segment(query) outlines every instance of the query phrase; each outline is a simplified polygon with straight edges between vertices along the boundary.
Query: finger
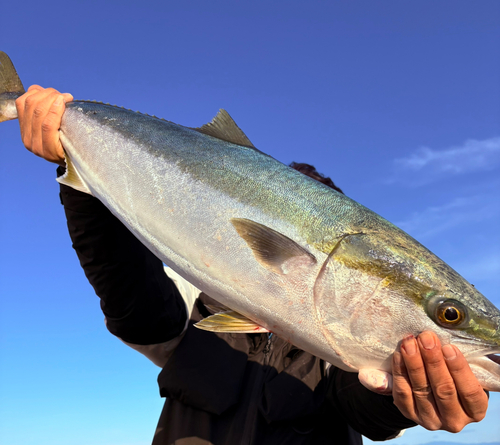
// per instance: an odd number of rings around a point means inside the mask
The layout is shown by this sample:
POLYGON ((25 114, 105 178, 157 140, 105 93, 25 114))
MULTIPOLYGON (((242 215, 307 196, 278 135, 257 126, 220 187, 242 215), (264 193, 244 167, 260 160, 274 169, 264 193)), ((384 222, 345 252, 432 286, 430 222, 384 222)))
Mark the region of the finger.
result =
POLYGON ((375 369, 364 368, 359 370, 358 377, 360 383, 368 389, 379 394, 386 395, 390 395, 392 392, 392 377, 389 373, 375 369))
POLYGON ((446 363, 441 347, 440 341, 434 333, 428 332, 423 332, 418 338, 419 347, 424 361, 428 377, 431 384, 435 401, 443 426, 447 431, 456 432, 460 431, 470 421, 460 401, 455 383, 446 363))
POLYGON ((477 379, 474 375, 467 361, 458 348, 452 345, 444 345, 442 351, 446 365, 454 381, 461 404, 465 412, 469 417, 471 421, 478 422, 485 417, 488 404, 488 398, 477 379))
POLYGON ((26 102, 29 97, 33 96, 39 92, 41 88, 36 85, 32 85, 25 94, 16 99, 16 106, 20 128, 22 140, 25 146, 29 149, 31 148, 31 116, 25 113, 26 106, 26 102))
POLYGON ((420 419, 419 423, 427 429, 435 430, 441 428, 441 422, 435 400, 433 394, 433 390, 427 375, 426 368, 424 364, 418 343, 414 337, 410 336, 403 340, 401 348, 401 354, 405 364, 411 385, 417 413, 420 419))
POLYGON ((27 91, 29 92, 32 91, 36 90, 37 91, 44 90, 44 88, 38 85, 34 84, 29 87, 27 91))
POLYGON ((404 416, 418 423, 418 416, 414 399, 410 380, 400 352, 397 351, 393 353, 392 367, 393 383, 393 392, 392 392, 394 403, 404 416))
POLYGON ((62 93, 62 94, 64 98, 64 102, 67 103, 68 103, 74 100, 73 96, 69 93, 62 93))
POLYGON ((41 127, 42 151, 42 157, 49 161, 64 165, 64 151, 60 140, 59 129, 61 125, 62 116, 65 110, 64 95, 58 95, 49 109, 41 127))
POLYGON ((34 88, 27 93, 24 102, 24 107, 22 111, 21 122, 21 131, 23 139, 23 142, 28 149, 38 155, 40 155, 38 148, 33 146, 38 142, 33 140, 33 131, 37 125, 40 126, 43 118, 52 101, 47 98, 54 94, 55 90, 51 89, 43 89, 39 90, 34 88), (49 102, 47 105, 47 99, 49 102))
MULTIPOLYGON (((38 93, 36 97, 36 102, 34 106, 30 111, 32 114, 31 145, 33 153, 40 157, 44 157, 44 151, 51 153, 55 151, 55 148, 51 146, 44 147, 42 133, 48 134, 47 141, 51 141, 55 140, 54 133, 57 133, 59 126, 55 128, 51 125, 47 126, 45 122, 50 109, 57 98, 61 98, 62 102, 62 95, 52 90, 53 91, 47 90, 38 93)), ((29 97, 26 101, 30 101, 29 97)))

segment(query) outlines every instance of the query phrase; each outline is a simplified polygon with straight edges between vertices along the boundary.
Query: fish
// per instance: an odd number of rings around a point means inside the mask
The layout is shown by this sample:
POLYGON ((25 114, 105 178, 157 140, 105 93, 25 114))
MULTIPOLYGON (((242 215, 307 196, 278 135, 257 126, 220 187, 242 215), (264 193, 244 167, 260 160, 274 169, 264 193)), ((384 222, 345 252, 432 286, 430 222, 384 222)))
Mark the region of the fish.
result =
MULTIPOLYGON (((482 386, 491 392, 500 390, 500 311, 469 282, 412 237, 374 212, 346 196, 284 165, 255 147, 226 111, 221 110, 210 123, 197 128, 186 127, 163 119, 100 102, 76 100, 66 104, 59 135, 66 153, 66 174, 57 181, 97 198, 145 245, 159 258, 188 281, 223 305, 224 309, 198 323, 198 328, 218 332, 272 332, 300 348, 346 371, 359 372, 374 369, 390 373, 392 356, 402 338, 429 330, 435 332, 442 344, 454 344, 461 350, 482 386)), ((17 118, 15 99, 24 93, 24 87, 6 53, 0 52, 0 122, 17 118)))

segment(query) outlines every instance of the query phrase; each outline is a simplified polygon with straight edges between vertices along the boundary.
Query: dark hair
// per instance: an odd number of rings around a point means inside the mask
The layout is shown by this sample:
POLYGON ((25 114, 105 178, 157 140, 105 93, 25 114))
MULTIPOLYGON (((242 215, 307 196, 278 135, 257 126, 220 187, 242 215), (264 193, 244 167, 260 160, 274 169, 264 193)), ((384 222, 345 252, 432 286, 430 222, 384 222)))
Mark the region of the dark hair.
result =
POLYGON ((294 169, 322 183, 343 194, 345 193, 338 187, 334 183, 330 178, 325 176, 317 171, 315 167, 309 164, 292 162, 289 166, 294 169))

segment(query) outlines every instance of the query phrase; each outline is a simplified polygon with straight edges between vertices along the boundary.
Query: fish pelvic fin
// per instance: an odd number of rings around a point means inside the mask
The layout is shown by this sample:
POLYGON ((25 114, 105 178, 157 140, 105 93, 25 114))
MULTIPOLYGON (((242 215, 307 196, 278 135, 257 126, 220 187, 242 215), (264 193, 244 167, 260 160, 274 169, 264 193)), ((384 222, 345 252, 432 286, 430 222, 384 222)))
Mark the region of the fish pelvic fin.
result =
POLYGON ((231 117, 225 109, 220 109, 217 114, 210 123, 206 124, 201 127, 193 128, 196 131, 229 142, 239 145, 251 148, 255 148, 255 147, 248 138, 231 117))
POLYGON ((65 185, 82 192, 92 195, 92 193, 81 176, 76 169, 70 157, 66 153, 65 157, 66 167, 66 173, 62 176, 56 179, 59 183, 65 185))
POLYGON ((17 118, 17 111, 15 105, 15 100, 26 92, 21 81, 10 59, 6 53, 0 51, 0 122, 15 119, 17 118))
POLYGON ((316 258, 309 252, 294 241, 282 234, 266 226, 247 219, 233 218, 231 222, 238 233, 248 245, 257 261, 264 267, 276 273, 285 275, 300 267, 312 265, 316 263, 316 258))
POLYGON ((265 333, 269 331, 246 317, 234 311, 228 311, 220 313, 208 317, 195 324, 194 326, 200 329, 213 332, 234 333, 265 333))

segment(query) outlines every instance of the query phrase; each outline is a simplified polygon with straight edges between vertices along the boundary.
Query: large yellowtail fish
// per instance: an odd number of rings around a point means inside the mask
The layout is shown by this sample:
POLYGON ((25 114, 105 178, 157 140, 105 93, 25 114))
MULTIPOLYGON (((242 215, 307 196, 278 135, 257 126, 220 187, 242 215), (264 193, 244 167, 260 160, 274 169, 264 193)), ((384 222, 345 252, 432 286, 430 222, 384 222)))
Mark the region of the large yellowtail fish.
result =
MULTIPOLYGON (((199 128, 190 128, 114 106, 86 101, 75 101, 67 105, 61 127, 61 139, 66 153, 67 173, 59 181, 98 198, 159 258, 200 289, 231 309, 200 322, 199 327, 222 332, 273 332, 299 347, 345 370, 377 369, 390 372, 390 357, 403 337, 430 329, 437 334, 443 344, 453 343, 463 352, 484 388, 500 392, 500 365, 492 354, 500 353, 500 311, 455 271, 407 234, 365 207, 324 185, 286 166, 256 149, 225 111, 220 111, 212 122, 199 128)), ((25 91, 8 57, 0 52, 0 120, 16 119, 14 100, 25 91)))

